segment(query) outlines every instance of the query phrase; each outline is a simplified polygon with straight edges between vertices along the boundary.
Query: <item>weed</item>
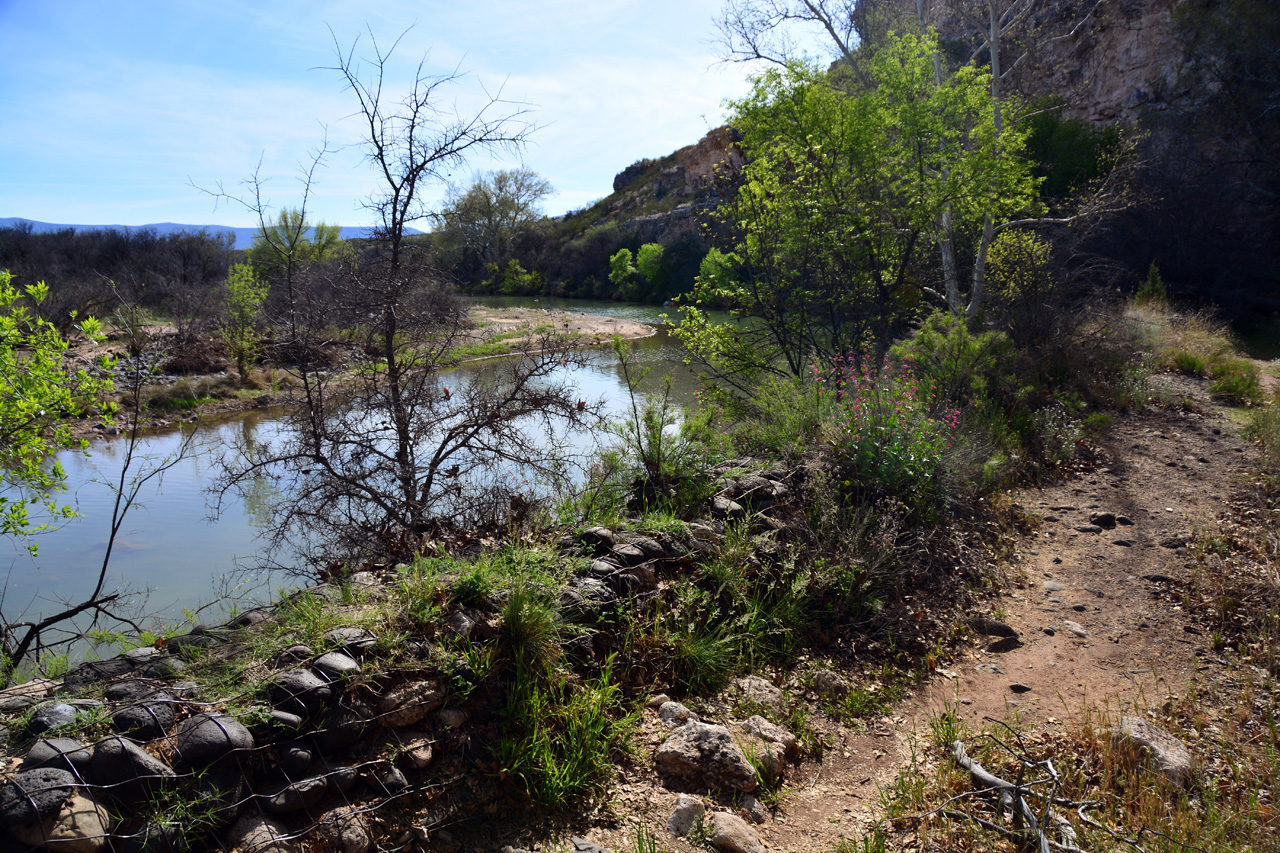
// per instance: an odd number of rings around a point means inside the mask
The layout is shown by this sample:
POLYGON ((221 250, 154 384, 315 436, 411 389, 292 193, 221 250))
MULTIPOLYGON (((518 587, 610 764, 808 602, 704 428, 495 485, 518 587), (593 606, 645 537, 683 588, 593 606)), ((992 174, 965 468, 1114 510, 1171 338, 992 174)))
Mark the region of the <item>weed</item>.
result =
POLYGON ((644 825, 639 825, 635 830, 633 835, 631 849, 633 853, 659 853, 659 847, 656 835, 644 825))
POLYGON ((1217 399, 1236 405, 1256 405, 1262 403, 1264 398, 1258 368, 1253 362, 1247 359, 1232 357, 1226 357, 1214 361, 1210 366, 1211 383, 1209 392, 1217 399))
POLYGON ((1175 369, 1182 373, 1192 375, 1202 375, 1208 370, 1209 362, 1199 354, 1181 350, 1175 350, 1169 355, 1175 369))
POLYGON ((565 627, 561 617, 548 600, 522 582, 511 589, 501 612, 501 623, 498 630, 499 643, 519 670, 526 669, 535 672, 547 672, 560 657, 561 648, 560 641, 565 627))

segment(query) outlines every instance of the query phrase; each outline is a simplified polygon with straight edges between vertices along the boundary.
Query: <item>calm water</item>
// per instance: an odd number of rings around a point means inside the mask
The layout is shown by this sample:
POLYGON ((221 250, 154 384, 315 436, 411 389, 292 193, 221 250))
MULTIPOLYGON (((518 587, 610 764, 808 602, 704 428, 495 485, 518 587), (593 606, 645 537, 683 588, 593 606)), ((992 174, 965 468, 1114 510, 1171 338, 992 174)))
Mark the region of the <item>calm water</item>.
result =
MULTIPOLYGON (((216 457, 239 438, 252 437, 262 442, 280 434, 280 424, 268 415, 254 413, 194 429, 194 452, 179 461, 162 478, 144 487, 117 540, 108 572, 107 589, 125 588, 146 594, 146 618, 157 624, 182 620, 183 612, 209 605, 198 621, 216 622, 233 600, 251 601, 267 599, 277 587, 297 585, 298 579, 287 564, 274 570, 258 569, 266 556, 260 536, 265 519, 255 508, 273 500, 271 494, 259 494, 249 501, 229 496, 214 521, 208 485, 216 475, 216 457)), ((40 553, 33 559, 15 541, 0 542, 0 569, 6 575, 2 610, 9 621, 58 611, 57 601, 81 601, 93 588, 106 546, 113 493, 103 482, 119 479, 124 444, 118 438, 93 441, 89 454, 61 453, 69 489, 64 497, 77 506, 81 516, 36 539, 40 553)), ((691 404, 695 387, 693 371, 683 365, 679 346, 659 327, 653 337, 629 343, 637 363, 653 369, 644 387, 653 389, 664 374, 673 375, 676 403, 691 404)), ((612 350, 592 350, 586 367, 566 369, 584 399, 605 399, 614 417, 622 417, 627 407, 624 381, 612 350)), ((566 300, 499 298, 478 299, 486 304, 532 306, 602 314, 657 324, 663 311, 661 307, 566 300)), ((157 460, 176 453, 183 434, 173 431, 144 438, 139 455, 157 460)), ((485 368, 482 364, 460 368, 455 380, 461 382, 485 368)), ((584 439, 580 447, 587 453, 591 442, 584 439)))

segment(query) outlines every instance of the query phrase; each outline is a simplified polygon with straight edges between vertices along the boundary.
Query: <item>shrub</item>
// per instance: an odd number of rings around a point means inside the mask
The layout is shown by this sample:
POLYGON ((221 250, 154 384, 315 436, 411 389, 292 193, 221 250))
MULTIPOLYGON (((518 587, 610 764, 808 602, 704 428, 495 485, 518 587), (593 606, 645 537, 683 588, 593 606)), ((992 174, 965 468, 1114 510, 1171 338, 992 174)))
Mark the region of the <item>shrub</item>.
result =
POLYGON ((1140 304, 1145 304, 1165 307, 1168 303, 1166 288, 1154 259, 1149 268, 1146 279, 1141 282, 1135 295, 1135 301, 1140 304))
POLYGON ((1227 357, 1215 361, 1208 368, 1213 381, 1210 386, 1210 393, 1215 397, 1226 402, 1239 405, 1255 405, 1261 403, 1264 397, 1258 368, 1251 360, 1235 357, 1227 357))
POLYGON ((1208 366, 1206 359, 1197 354, 1183 350, 1176 350, 1170 354, 1174 367, 1180 372, 1190 375, 1201 375, 1207 370, 1208 366))

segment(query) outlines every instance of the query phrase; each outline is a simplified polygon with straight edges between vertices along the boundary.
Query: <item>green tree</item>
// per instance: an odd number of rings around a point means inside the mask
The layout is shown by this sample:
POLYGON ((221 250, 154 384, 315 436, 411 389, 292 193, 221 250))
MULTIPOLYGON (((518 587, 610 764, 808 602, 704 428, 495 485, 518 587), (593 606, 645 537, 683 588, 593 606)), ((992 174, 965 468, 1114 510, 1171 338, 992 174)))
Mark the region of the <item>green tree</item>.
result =
POLYGON ((463 254, 462 263, 485 269, 491 263, 502 269, 512 257, 517 235, 540 218, 540 202, 554 191, 549 182, 532 170, 522 168, 485 173, 476 176, 469 188, 451 187, 445 207, 432 217, 444 253, 463 254))
POLYGON ((248 362, 257 356, 261 342, 258 326, 259 313, 268 293, 269 285, 265 280, 259 278, 252 263, 234 264, 230 269, 226 283, 226 297, 227 319, 222 332, 224 343, 231 358, 235 360, 242 383, 248 380, 248 362))
POLYGON ((280 211, 274 223, 262 219, 252 247, 248 251, 250 262, 265 278, 290 282, 304 266, 333 258, 343 247, 340 226, 308 222, 304 209, 288 208, 280 211))
MULTIPOLYGON (((53 324, 38 315, 39 306, 48 296, 48 288, 43 281, 20 290, 12 285, 8 270, 0 270, 0 478, 9 494, 0 496, 0 534, 24 536, 48 527, 30 516, 33 506, 58 518, 75 514, 69 506, 59 506, 55 495, 64 487, 64 472, 58 462, 47 458, 61 449, 86 446, 73 438, 70 420, 99 408, 99 397, 111 386, 110 380, 83 368, 68 370, 65 357, 68 344, 53 324)), ((93 318, 85 318, 74 327, 93 340, 101 340, 100 324, 93 318)), ((35 553, 34 543, 27 547, 35 553)))
POLYGON ((932 61, 938 47, 933 34, 893 36, 861 64, 868 88, 852 94, 833 86, 825 70, 797 62, 761 75, 746 98, 734 104, 734 121, 753 160, 745 169, 743 186, 717 213, 729 252, 718 257, 711 275, 701 274, 678 334, 721 374, 736 373, 746 382, 761 371, 806 372, 814 358, 828 359, 871 345, 883 356, 894 333, 913 314, 928 280, 921 268, 946 212, 956 227, 977 229, 987 216, 1005 217, 1033 203, 1036 182, 1021 151, 1026 136, 1018 129, 996 129, 987 70, 967 65, 939 83, 932 61), (696 302, 722 304, 751 321, 735 326, 711 326, 696 302), (727 353, 749 358, 746 364, 722 362, 727 353), (751 339, 747 346, 725 340, 726 336, 751 339))
POLYGON ((610 258, 610 281, 615 287, 614 298, 625 301, 645 301, 660 295, 667 278, 663 245, 656 243, 647 243, 642 245, 634 256, 630 249, 622 248, 610 258))

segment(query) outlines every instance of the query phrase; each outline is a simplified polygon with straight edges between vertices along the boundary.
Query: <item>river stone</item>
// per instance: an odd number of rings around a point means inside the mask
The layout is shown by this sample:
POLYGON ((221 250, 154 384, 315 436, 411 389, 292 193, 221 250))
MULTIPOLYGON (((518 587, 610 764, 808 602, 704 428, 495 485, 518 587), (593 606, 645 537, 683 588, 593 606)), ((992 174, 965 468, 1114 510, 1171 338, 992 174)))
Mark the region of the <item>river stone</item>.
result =
POLYGON ((228 832, 225 839, 230 848, 236 853, 295 853, 297 847, 289 840, 290 834, 284 826, 259 814, 251 812, 236 822, 228 832))
POLYGON ((163 780, 172 778, 176 775, 168 765, 148 753, 132 740, 116 734, 103 739, 94 746, 91 768, 94 782, 119 800, 132 800, 160 786, 163 780))
POLYGON ((736 815, 725 812, 712 813, 710 824, 711 835, 710 840, 717 848, 728 853, 767 853, 756 832, 741 818, 736 815))
POLYGON ((315 651, 308 646, 301 644, 295 644, 284 649, 272 659, 272 666, 277 668, 289 666, 309 660, 315 657, 315 651))
POLYGON ((610 552, 610 557, 621 565, 630 567, 637 565, 643 562, 647 559, 645 552, 637 545, 630 543, 622 543, 614 547, 610 552))
POLYGON ((187 667, 186 661, 174 656, 165 656, 156 660, 142 673, 150 678, 165 679, 175 677, 186 671, 187 667))
POLYGON ((594 553, 599 554, 607 553, 616 543, 615 535, 610 529, 600 526, 595 526, 580 532, 577 537, 581 543, 592 549, 594 553))
POLYGON ((312 664, 312 668, 331 681, 341 680, 359 673, 360 666, 358 662, 348 655, 340 652, 330 652, 316 659, 312 664))
POLYGON ((294 780, 306 777, 314 759, 314 754, 305 744, 295 742, 279 746, 280 767, 288 779, 294 780))
POLYGON ((784 704, 784 695, 780 688, 769 681, 758 676, 751 675, 733 680, 733 684, 740 692, 744 698, 764 706, 776 712, 780 712, 784 704))
POLYGON ((175 705, 177 698, 164 691, 154 691, 142 701, 120 708, 111 715, 112 723, 117 732, 128 735, 133 739, 142 742, 148 742, 164 736, 176 719, 175 705))
POLYGON ((91 750, 76 740, 69 738, 48 738, 36 742, 28 752, 23 761, 22 770, 26 771, 46 767, 52 767, 67 770, 82 781, 89 776, 92 754, 91 750))
POLYGON ((157 692, 158 688, 155 683, 148 680, 136 678, 130 678, 109 684, 104 689, 104 698, 110 702, 127 702, 141 700, 157 692))
POLYGON ((1195 773, 1194 763, 1190 752, 1180 740, 1142 718, 1126 716, 1112 735, 1113 746, 1132 763, 1144 765, 1161 774, 1175 785, 1185 785, 1193 780, 1195 773))
POLYGON ((396 767, 388 765, 379 769, 376 773, 377 780, 387 793, 394 796, 408 789, 409 782, 402 772, 396 767))
POLYGON ((77 785, 77 779, 68 770, 52 767, 21 771, 10 779, 0 791, 0 822, 11 827, 49 819, 58 814, 64 804, 73 794, 77 785))
POLYGON ((753 791, 757 785, 756 773, 726 728, 691 720, 673 732, 659 748, 655 756, 655 765, 661 774, 710 788, 739 791, 753 791))
POLYGON ((78 716, 76 709, 72 705, 65 703, 57 703, 40 708, 34 712, 26 724, 25 733, 31 737, 36 737, 46 732, 56 728, 74 723, 78 716))
POLYGON ((823 696, 837 697, 845 695, 849 689, 849 683, 842 677, 830 669, 821 669, 812 674, 810 682, 814 691, 823 696))
POLYGON ((74 793, 62 803, 56 814, 43 822, 25 824, 12 827, 11 831, 16 839, 28 845, 73 853, 98 853, 107 848, 109 819, 105 810, 89 797, 79 793, 74 793))
POLYGON ((256 798, 267 812, 278 815, 305 809, 311 810, 325 795, 327 788, 326 780, 321 775, 293 782, 287 782, 272 786, 258 794, 256 798))
POLYGON ((684 794, 680 794, 677 799, 676 806, 667 820, 667 829, 673 836, 681 838, 688 836, 695 826, 701 822, 704 812, 704 807, 700 799, 684 794))
POLYGON ((176 752, 184 764, 190 767, 206 767, 234 753, 252 750, 256 744, 253 735, 240 723, 230 716, 208 713, 196 715, 185 720, 179 725, 174 742, 176 752))
POLYGON ((314 673, 308 670, 288 670, 273 678, 271 696, 273 705, 279 709, 305 716, 313 714, 329 702, 333 695, 333 689, 314 673))
POLYGON ((746 733, 754 736, 767 743, 780 745, 785 753, 792 753, 797 747, 797 738, 786 729, 771 722, 759 715, 754 715, 742 722, 741 729, 746 733))
POLYGON ((737 521, 746 517, 746 509, 738 503, 724 496, 718 495, 712 498, 710 508, 712 515, 716 517, 737 521))
POLYGON ((348 853, 366 853, 373 844, 361 809, 351 804, 334 809, 323 814, 317 823, 317 828, 321 836, 328 843, 328 849, 348 853))
POLYGON ((359 772, 355 767, 345 764, 323 761, 321 776, 325 779, 330 793, 340 794, 348 792, 356 783, 359 779, 359 772))
POLYGON ((427 714, 443 705, 447 694, 443 687, 436 681, 430 680, 408 682, 392 689, 382 696, 377 707, 379 725, 388 728, 397 728, 414 724, 423 719, 427 714))
POLYGON ((375 646, 377 642, 376 636, 367 630, 356 627, 338 627, 325 633, 324 638, 327 642, 336 646, 348 654, 358 654, 375 646))
POLYGON ((322 721, 311 737, 320 753, 330 753, 346 748, 360 739, 365 733, 374 714, 372 709, 362 703, 348 701, 331 708, 324 716, 322 721))

